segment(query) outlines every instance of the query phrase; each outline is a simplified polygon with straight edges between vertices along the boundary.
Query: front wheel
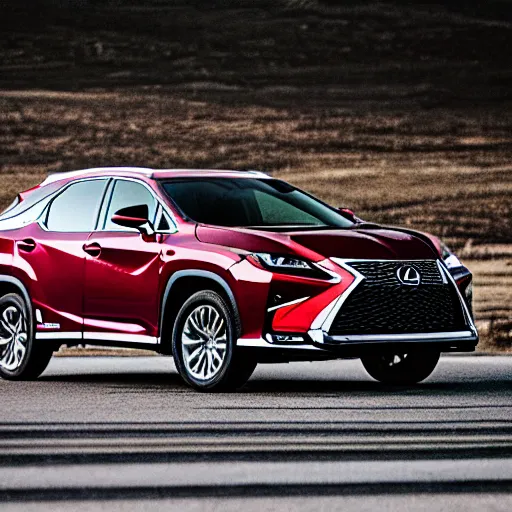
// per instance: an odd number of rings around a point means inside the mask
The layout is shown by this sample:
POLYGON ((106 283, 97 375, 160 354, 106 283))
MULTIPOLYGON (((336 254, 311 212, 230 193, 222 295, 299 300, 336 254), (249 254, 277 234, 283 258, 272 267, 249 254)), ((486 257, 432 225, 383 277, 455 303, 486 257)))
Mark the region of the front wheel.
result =
POLYGON ((11 293, 0 298, 0 377, 7 380, 29 380, 37 378, 46 368, 53 354, 53 348, 42 344, 35 343, 33 331, 33 322, 29 315, 27 306, 23 298, 19 294, 11 293))
POLYGON ((427 378, 434 370, 440 358, 440 353, 436 351, 428 352, 416 352, 392 354, 378 354, 366 356, 362 358, 362 363, 367 372, 376 380, 386 384, 405 385, 417 383, 427 378))
POLYGON ((257 362, 242 351, 236 345, 239 328, 239 321, 226 302, 220 295, 213 291, 201 291, 193 295, 186 301, 177 315, 173 331, 173 353, 177 369, 184 380, 191 386, 200 391, 228 391, 233 390, 244 385, 255 369, 257 362))

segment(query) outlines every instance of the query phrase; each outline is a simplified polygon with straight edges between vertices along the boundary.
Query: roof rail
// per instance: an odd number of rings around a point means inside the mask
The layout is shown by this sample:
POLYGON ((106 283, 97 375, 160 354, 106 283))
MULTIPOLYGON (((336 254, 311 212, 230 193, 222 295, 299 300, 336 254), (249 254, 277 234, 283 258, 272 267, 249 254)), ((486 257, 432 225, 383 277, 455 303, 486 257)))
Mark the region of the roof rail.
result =
POLYGON ((270 177, 269 175, 258 170, 248 169, 237 169, 240 171, 246 172, 252 174, 256 176, 263 177, 270 177))
POLYGON ((77 177, 91 173, 98 172, 130 172, 143 174, 147 176, 151 176, 155 170, 149 168, 129 167, 105 167, 103 168, 93 168, 73 171, 65 172, 59 172, 50 174, 41 184, 42 186, 62 180, 70 178, 77 177))

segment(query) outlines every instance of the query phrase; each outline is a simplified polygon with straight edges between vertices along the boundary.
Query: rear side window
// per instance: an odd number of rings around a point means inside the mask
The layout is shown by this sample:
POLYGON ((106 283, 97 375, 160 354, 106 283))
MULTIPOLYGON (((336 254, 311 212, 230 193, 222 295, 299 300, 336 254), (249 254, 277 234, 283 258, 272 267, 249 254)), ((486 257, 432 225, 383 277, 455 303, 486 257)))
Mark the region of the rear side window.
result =
POLYGON ((98 213, 107 181, 105 178, 100 180, 91 180, 79 182, 71 185, 55 198, 51 204, 48 213, 46 224, 47 228, 51 231, 66 232, 85 232, 94 231, 98 213))
POLYGON ((21 202, 19 195, 8 208, 1 213, 0 220, 9 219, 17 216, 25 212, 53 194, 63 185, 59 183, 55 183, 47 185, 22 193, 25 198, 21 202))
POLYGON ((128 207, 140 205, 147 205, 149 213, 149 220, 154 221, 156 213, 157 203, 152 193, 146 187, 139 183, 131 181, 117 180, 115 184, 105 221, 104 229, 108 231, 127 231, 130 229, 119 226, 113 223, 111 219, 118 210, 128 207))
POLYGON ((15 207, 19 205, 20 201, 20 199, 18 195, 13 202, 0 214, 0 218, 10 211, 12 211, 15 207))

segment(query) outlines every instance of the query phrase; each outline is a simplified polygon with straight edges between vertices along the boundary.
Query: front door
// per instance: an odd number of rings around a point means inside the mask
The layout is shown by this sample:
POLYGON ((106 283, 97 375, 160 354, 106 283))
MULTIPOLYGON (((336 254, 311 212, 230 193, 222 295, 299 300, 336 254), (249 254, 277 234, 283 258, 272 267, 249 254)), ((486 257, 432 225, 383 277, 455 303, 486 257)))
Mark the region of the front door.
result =
POLYGON ((159 279, 162 262, 161 255, 162 245, 154 241, 145 241, 138 231, 118 226, 111 221, 112 216, 120 209, 143 204, 148 205, 149 219, 154 221, 158 204, 153 194, 145 184, 135 180, 117 179, 113 186, 111 196, 105 208, 102 223, 98 230, 92 233, 87 242, 86 251, 84 306, 84 340, 90 340, 129 343, 157 344, 159 305, 159 279))

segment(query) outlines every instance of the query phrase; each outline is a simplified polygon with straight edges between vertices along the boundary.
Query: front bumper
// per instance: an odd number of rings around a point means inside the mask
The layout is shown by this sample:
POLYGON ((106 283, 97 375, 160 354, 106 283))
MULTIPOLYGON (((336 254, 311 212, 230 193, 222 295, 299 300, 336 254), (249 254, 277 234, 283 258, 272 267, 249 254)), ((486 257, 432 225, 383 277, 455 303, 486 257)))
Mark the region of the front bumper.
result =
POLYGON ((435 350, 441 352, 473 352, 478 342, 478 336, 469 330, 465 331, 446 333, 431 333, 410 335, 352 336, 333 336, 325 335, 320 343, 306 336, 299 343, 296 336, 288 342, 273 341, 275 337, 267 336, 267 339, 260 338, 254 339, 238 339, 238 346, 256 349, 280 350, 293 352, 328 353, 342 357, 359 357, 372 352, 388 352, 395 353, 413 350, 435 350))
MULTIPOLYGON (((468 307, 448 269, 439 260, 437 264, 440 278, 448 286, 453 286, 458 298, 464 321, 464 326, 458 330, 451 329, 447 332, 364 334, 334 335, 330 332, 333 321, 348 297, 365 278, 343 260, 332 258, 335 263, 353 279, 345 288, 341 288, 342 284, 337 285, 341 292, 320 311, 316 315, 304 333, 294 329, 289 332, 267 332, 262 338, 252 339, 239 339, 238 346, 264 349, 279 349, 287 351, 319 351, 339 354, 340 357, 360 357, 369 351, 434 350, 442 352, 473 352, 478 342, 478 334, 468 307)), ((297 313, 301 305, 288 307, 296 317, 303 319, 305 315, 297 313)))

